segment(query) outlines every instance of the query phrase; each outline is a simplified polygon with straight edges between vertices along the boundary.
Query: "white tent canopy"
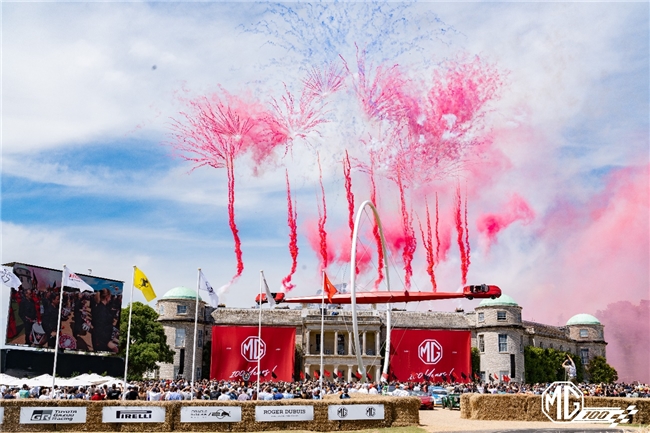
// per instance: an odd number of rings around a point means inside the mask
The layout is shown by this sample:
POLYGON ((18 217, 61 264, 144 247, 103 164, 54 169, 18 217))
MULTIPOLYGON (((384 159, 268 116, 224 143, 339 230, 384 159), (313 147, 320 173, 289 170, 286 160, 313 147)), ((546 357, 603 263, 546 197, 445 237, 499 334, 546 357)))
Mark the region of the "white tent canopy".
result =
MULTIPOLYGON (((103 376, 93 373, 91 374, 84 374, 71 378, 56 378, 55 384, 59 386, 80 386, 101 385, 107 383, 121 383, 121 381, 109 376, 103 376)), ((17 386, 19 387, 26 383, 29 387, 38 386, 51 387, 52 383, 52 376, 48 374, 44 374, 33 378, 25 379, 16 378, 12 376, 4 374, 0 374, 0 385, 17 386)))

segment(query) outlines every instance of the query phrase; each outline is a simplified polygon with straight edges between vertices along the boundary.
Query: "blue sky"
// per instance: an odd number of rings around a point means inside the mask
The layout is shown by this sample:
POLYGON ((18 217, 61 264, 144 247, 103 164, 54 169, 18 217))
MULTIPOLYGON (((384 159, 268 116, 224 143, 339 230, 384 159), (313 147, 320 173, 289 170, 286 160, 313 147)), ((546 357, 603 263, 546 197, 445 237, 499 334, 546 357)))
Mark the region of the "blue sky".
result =
MULTIPOLYGON (((58 268, 65 262, 71 269, 130 282, 133 264, 147 273, 159 296, 175 286, 196 287, 196 268, 201 267, 215 288, 229 282, 235 267, 231 232, 227 225, 225 171, 203 168, 190 173, 191 165, 174 156, 169 142, 170 122, 185 107, 177 96, 209 94, 221 86, 234 93, 251 92, 266 100, 281 93, 283 82, 295 87, 308 67, 343 56, 352 65, 356 46, 365 46, 372 64, 401 65, 417 78, 452 58, 481 56, 503 73, 502 92, 486 117, 486 128, 495 132, 495 147, 507 162, 496 176, 479 179, 463 173, 438 185, 442 192, 460 181, 469 182, 470 232, 473 249, 470 281, 496 283, 524 305, 536 306, 542 293, 562 293, 575 285, 585 268, 562 267, 562 254, 600 236, 592 214, 577 216, 584 224, 570 227, 570 234, 546 230, 559 209, 575 206, 577 214, 604 193, 610 175, 624 168, 648 168, 648 3, 459 3, 278 5, 249 3, 6 3, 2 4, 2 259, 58 268), (489 249, 473 222, 482 214, 499 211, 512 193, 521 194, 536 212, 533 223, 512 223, 489 249)), ((321 152, 331 233, 346 226, 347 212, 339 158, 357 137, 346 119, 354 110, 350 96, 340 97, 321 136, 311 136, 308 145, 295 146, 293 154, 261 168, 260 176, 253 176, 253 164, 245 158, 236 165, 236 212, 243 243, 245 272, 223 295, 227 305, 250 306, 257 289, 260 268, 275 288, 290 269, 284 172, 288 168, 298 208, 300 254, 294 294, 313 294, 319 284, 317 256, 305 238, 317 216, 314 150, 321 152)), ((640 283, 619 293, 633 302, 648 296, 648 250, 624 247, 620 257, 636 256, 631 265, 640 283)), ((556 311, 549 301, 536 318, 559 324, 575 313, 602 310, 617 297, 606 297, 556 311)), ((459 288, 459 260, 453 242, 449 259, 438 268, 439 284, 450 291, 459 288)), ((415 290, 429 290, 421 245, 416 253, 415 290)), ((397 201, 388 181, 380 206, 387 219, 394 218, 397 201)), ((357 204, 367 197, 367 187, 360 173, 354 175, 357 204)), ((336 264, 327 270, 336 279, 350 278, 345 265, 336 264)), ((647 224, 632 224, 636 231, 622 236, 647 238, 647 224)), ((614 264, 604 271, 612 279, 630 270, 614 264)), ((395 261, 396 282, 403 280, 399 260, 395 261)), ((451 309, 455 302, 433 307, 451 309)), ((413 195, 413 208, 422 203, 413 195)), ((596 266, 606 261, 599 255, 596 266)))

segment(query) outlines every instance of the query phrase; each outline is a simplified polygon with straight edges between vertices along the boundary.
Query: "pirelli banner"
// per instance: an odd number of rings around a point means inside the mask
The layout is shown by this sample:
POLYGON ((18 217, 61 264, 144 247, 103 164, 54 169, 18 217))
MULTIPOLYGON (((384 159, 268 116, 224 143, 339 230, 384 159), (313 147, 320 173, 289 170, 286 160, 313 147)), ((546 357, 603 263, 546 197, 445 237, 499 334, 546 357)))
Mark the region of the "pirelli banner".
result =
POLYGON ((471 331, 404 329, 392 329, 391 334, 390 367, 393 377, 400 381, 422 381, 426 380, 454 382, 471 382, 471 331))
POLYGON ((257 381, 258 373, 258 357, 260 361, 260 381, 292 381, 294 360, 295 342, 295 327, 262 327, 261 334, 261 341, 258 337, 258 326, 213 326, 210 378, 218 380, 234 380, 257 381))

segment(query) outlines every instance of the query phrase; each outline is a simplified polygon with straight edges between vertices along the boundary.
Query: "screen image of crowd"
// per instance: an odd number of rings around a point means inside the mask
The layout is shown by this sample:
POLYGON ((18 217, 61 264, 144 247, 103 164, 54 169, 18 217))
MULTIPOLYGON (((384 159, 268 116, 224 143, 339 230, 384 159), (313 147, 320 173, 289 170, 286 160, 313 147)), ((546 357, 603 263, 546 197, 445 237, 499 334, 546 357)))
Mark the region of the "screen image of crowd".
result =
POLYGON ((55 344, 59 309, 61 305, 61 324, 59 340, 59 348, 84 352, 102 352, 117 353, 119 346, 119 328, 122 298, 123 282, 87 276, 81 278, 94 289, 94 293, 80 291, 76 289, 65 288, 61 299, 62 271, 18 263, 13 265, 13 272, 21 279, 21 286, 17 289, 12 289, 8 313, 6 340, 7 345, 27 346, 54 350, 55 344))

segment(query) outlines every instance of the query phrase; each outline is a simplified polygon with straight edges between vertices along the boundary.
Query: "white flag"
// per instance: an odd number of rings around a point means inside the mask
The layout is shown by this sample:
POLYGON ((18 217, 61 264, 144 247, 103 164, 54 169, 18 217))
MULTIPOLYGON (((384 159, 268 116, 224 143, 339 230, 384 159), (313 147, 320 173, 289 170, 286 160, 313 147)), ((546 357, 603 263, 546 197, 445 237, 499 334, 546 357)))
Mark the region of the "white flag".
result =
POLYGON ((266 297, 269 304, 271 308, 275 307, 276 303, 276 302, 269 288, 263 272, 262 271, 262 276, 264 284, 265 291, 266 293, 266 297))
POLYGON ((94 292, 95 290, 74 273, 69 270, 65 265, 64 267, 63 282, 63 286, 66 287, 76 288, 83 292, 85 291, 94 292))
POLYGON ((21 284, 21 280, 13 272, 12 268, 3 266, 0 275, 0 279, 2 280, 3 284, 11 288, 18 288, 21 284))
POLYGON ((202 271, 199 271, 199 289, 208 292, 209 296, 209 301, 210 305, 214 308, 218 308, 219 302, 219 297, 215 290, 212 287, 205 277, 202 271))

